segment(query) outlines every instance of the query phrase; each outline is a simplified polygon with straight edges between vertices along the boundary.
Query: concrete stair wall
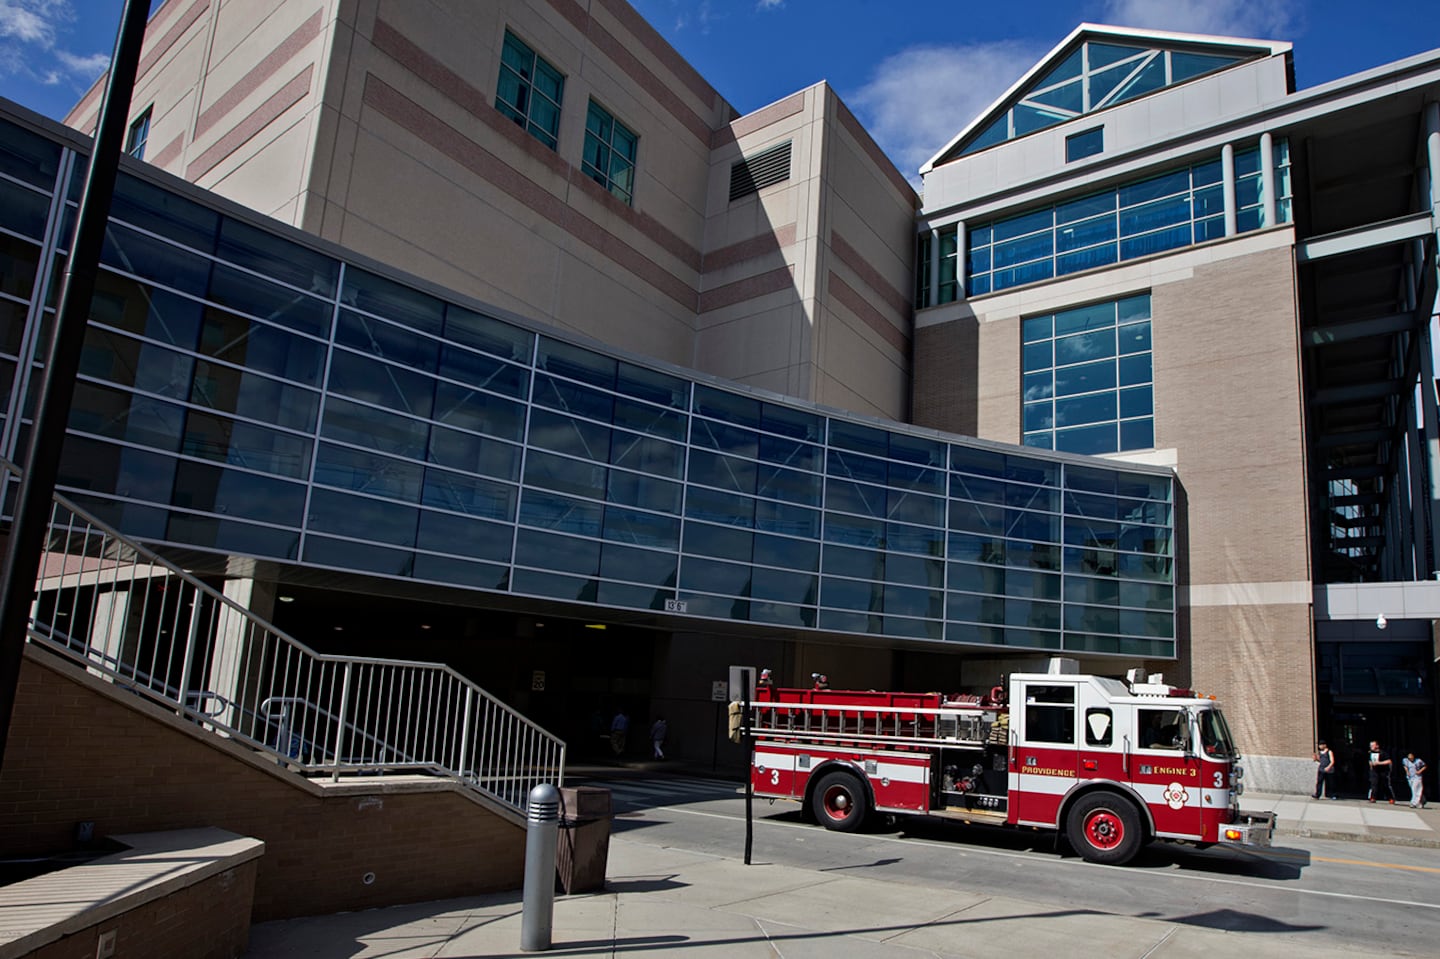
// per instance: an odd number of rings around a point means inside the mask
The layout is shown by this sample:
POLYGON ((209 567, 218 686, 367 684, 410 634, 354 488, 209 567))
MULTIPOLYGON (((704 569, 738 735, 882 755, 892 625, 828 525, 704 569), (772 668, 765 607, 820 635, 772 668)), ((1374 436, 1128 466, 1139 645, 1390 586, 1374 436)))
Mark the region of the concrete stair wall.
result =
POLYGON ((0 855, 12 856, 63 850, 74 842, 78 822, 93 822, 95 836, 212 826, 264 840, 266 851, 258 864, 254 908, 255 922, 519 888, 523 879, 524 823, 512 812, 455 783, 424 777, 384 777, 334 783, 311 781, 260 755, 32 645, 27 646, 0 786, 0 855))

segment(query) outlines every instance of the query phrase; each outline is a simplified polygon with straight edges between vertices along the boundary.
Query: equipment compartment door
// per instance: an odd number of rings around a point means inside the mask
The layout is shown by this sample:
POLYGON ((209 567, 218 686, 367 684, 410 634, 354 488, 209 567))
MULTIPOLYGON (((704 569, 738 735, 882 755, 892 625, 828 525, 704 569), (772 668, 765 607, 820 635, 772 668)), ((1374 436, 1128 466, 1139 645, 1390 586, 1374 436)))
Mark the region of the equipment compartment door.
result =
POLYGON ((793 798, 803 797, 810 764, 810 755, 798 756, 793 751, 761 743, 756 745, 752 765, 753 787, 755 794, 774 797, 793 798), (797 775, 797 766, 804 766, 797 775))

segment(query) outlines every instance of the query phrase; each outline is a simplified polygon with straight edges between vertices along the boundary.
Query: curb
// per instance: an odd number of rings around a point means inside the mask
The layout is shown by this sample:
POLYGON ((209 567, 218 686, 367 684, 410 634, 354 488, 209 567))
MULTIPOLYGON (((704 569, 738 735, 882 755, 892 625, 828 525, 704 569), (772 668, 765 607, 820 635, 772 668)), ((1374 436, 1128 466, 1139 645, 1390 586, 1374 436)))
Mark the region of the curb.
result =
POLYGON ((1274 835, 1279 836, 1337 841, 1360 842, 1389 845, 1440 849, 1440 839, 1426 836, 1400 836, 1315 829, 1277 827, 1274 835))

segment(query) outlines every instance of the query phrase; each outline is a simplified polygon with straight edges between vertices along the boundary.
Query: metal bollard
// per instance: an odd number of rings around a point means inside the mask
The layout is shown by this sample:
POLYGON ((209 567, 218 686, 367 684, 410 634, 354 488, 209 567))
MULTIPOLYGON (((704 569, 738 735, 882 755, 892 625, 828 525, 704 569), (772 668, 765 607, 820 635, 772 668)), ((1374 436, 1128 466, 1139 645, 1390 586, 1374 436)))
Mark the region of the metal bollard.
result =
POLYGON ((527 834, 520 949, 524 951, 541 951, 551 949, 560 794, 559 790, 551 784, 539 784, 529 792, 527 812, 527 834))

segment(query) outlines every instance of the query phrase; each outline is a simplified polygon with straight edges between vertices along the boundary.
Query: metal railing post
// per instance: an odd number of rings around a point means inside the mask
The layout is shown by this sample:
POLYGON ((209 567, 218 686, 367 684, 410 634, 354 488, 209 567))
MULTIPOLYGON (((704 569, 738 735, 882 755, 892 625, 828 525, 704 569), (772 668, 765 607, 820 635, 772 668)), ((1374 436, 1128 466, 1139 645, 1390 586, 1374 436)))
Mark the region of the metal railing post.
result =
POLYGON ((467 685, 465 689, 465 698, 462 716, 462 724, 456 773, 464 781, 467 767, 466 760, 466 755, 469 744, 470 729, 473 705, 473 688, 467 685))
POLYGON ((346 662, 344 668, 342 680, 341 700, 337 721, 338 725, 336 739, 332 782, 338 782, 340 771, 341 758, 344 750, 349 698, 352 663, 346 662))

